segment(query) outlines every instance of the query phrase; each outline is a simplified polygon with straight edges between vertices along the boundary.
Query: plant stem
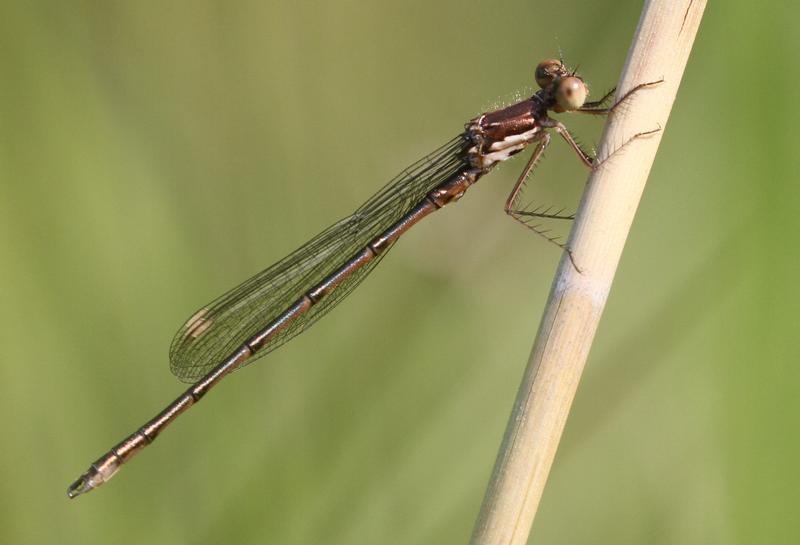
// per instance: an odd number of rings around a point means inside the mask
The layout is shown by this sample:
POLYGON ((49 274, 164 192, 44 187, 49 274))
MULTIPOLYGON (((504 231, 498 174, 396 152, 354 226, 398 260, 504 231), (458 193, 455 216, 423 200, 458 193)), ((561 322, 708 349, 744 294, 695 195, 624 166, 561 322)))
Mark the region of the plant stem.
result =
POLYGON ((590 176, 568 243, 575 265, 566 254, 562 257, 525 374, 522 381, 471 541, 471 545, 523 545, 527 542, 531 527, 623 248, 660 141, 706 4, 705 0, 647 0, 644 7, 617 89, 617 98, 637 84, 664 80, 660 84, 638 91, 624 107, 611 114, 600 141, 599 158, 612 157, 590 176), (654 134, 630 140, 636 134, 655 130, 654 134))

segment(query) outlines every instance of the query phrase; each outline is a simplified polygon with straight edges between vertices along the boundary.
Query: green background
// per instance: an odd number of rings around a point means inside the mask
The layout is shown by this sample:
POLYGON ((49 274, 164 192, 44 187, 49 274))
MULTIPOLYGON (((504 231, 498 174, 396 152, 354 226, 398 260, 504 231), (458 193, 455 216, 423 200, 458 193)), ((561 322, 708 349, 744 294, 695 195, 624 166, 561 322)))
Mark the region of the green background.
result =
MULTIPOLYGON (((357 206, 399 170, 456 134, 470 117, 532 92, 534 64, 560 52, 592 83, 595 97, 616 82, 639 15, 639 2, 366 2, 4 2, 0 12, 0 375, 0 543, 464 544, 468 541, 560 253, 503 215, 502 204, 523 162, 519 158, 481 181, 465 198, 411 231, 360 289, 309 332, 224 383, 109 484, 76 501, 67 501, 64 489, 99 455, 146 420, 184 389, 168 372, 167 351, 173 333, 199 306, 281 257, 357 206)), ((798 158, 796 141, 798 72, 797 9, 788 1, 760 9, 743 2, 710 2, 609 300, 532 533, 532 544, 799 543, 798 338, 798 158)), ((546 199, 575 198, 587 175, 561 141, 555 141, 536 179, 566 189, 546 199)), ((602 122, 561 116, 587 143, 597 141, 602 122)))

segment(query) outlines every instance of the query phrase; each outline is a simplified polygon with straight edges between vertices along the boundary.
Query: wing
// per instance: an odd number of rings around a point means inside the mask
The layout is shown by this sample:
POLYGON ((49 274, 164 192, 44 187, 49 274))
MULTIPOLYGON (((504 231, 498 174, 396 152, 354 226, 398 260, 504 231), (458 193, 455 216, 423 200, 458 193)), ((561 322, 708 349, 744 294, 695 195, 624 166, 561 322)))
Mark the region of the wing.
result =
MULTIPOLYGON (((192 382, 204 375, 281 314, 311 288, 332 273, 421 201, 427 193, 468 166, 465 155, 469 139, 463 133, 429 155, 406 168, 351 215, 336 223, 281 260, 220 297, 198 311, 177 331, 170 348, 170 369, 182 381, 192 382)), ((313 306, 273 338, 245 363, 250 363, 276 348, 307 328, 349 294, 380 260, 375 259, 356 272, 318 304, 313 306)))

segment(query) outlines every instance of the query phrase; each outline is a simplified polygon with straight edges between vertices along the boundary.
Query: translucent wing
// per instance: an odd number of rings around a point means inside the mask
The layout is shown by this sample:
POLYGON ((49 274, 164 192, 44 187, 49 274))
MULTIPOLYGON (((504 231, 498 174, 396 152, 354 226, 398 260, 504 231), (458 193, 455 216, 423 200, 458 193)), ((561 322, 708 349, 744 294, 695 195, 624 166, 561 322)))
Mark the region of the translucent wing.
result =
MULTIPOLYGON (((170 365, 172 373, 185 382, 193 382, 226 358, 250 338, 281 314, 311 288, 345 263, 368 243, 412 209, 430 191, 444 181, 468 167, 465 157, 468 140, 463 133, 429 155, 405 169, 351 215, 336 223, 281 260, 220 297, 194 314, 176 334, 170 348, 170 365)), ((379 260, 375 259, 353 274, 328 296, 311 308, 273 338, 246 363, 251 362, 276 348, 311 325, 344 298, 369 273, 379 260)))

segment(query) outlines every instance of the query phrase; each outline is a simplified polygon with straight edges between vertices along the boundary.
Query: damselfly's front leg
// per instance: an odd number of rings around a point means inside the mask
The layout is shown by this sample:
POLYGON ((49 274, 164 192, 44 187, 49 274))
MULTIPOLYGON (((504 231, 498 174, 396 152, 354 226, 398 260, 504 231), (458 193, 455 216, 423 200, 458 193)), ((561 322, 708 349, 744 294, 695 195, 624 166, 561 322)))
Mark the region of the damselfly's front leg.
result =
POLYGON ((661 79, 656 81, 639 84, 635 86, 623 95, 619 100, 609 107, 604 107, 604 105, 617 89, 614 88, 598 101, 591 102, 587 102, 580 108, 573 111, 594 115, 606 115, 612 112, 630 98, 633 94, 642 89, 660 84, 665 80, 661 79))
POLYGON ((609 91, 600 99, 596 101, 589 101, 584 103, 582 107, 575 111, 583 111, 581 112, 593 111, 604 107, 613 96, 616 90, 616 86, 609 91))

